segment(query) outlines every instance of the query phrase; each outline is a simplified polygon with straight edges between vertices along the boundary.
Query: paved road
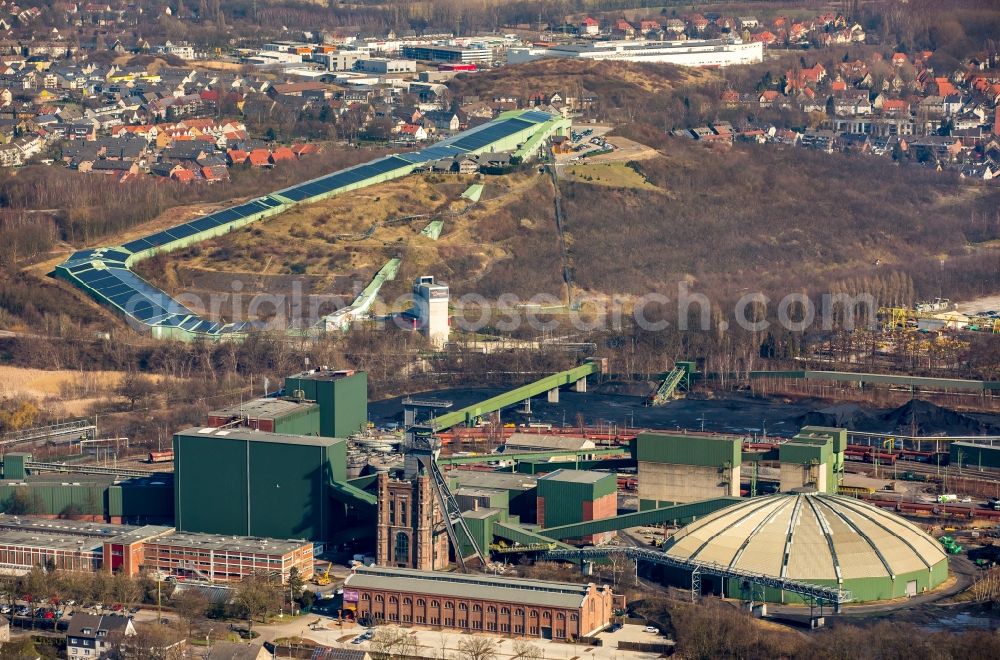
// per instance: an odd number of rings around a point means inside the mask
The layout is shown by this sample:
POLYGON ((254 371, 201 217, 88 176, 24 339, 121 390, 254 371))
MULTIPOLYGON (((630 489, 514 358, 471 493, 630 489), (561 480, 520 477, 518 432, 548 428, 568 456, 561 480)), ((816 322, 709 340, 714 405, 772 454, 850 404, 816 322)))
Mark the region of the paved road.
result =
MULTIPOLYGON (((924 606, 937 604, 964 591, 972 586, 977 570, 974 564, 965 557, 953 556, 949 558, 950 569, 956 580, 946 588, 925 593, 911 598, 867 604, 846 605, 839 618, 848 620, 855 618, 878 617, 873 615, 887 614, 901 610, 908 610, 924 606)), ((780 615, 801 616, 808 613, 808 608, 803 606, 777 605, 768 604, 768 614, 780 615)), ((830 610, 826 608, 824 614, 830 610)))

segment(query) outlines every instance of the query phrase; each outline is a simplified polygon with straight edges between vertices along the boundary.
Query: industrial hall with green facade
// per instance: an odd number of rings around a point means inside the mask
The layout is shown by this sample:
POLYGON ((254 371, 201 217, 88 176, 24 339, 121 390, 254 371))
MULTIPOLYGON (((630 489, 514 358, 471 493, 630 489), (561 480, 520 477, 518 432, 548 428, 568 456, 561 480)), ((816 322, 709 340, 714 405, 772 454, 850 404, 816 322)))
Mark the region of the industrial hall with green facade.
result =
MULTIPOLYGON (((656 580, 731 597, 774 602, 844 604, 916 595, 936 588, 948 578, 948 557, 935 539, 894 512, 843 494, 846 430, 808 425, 793 436, 762 445, 742 436, 688 431, 641 431, 627 442, 599 444, 566 432, 522 428, 487 453, 450 453, 440 444, 441 425, 415 424, 406 434, 394 433, 398 461, 381 469, 351 470, 352 458, 366 442, 391 442, 369 430, 367 374, 323 367, 286 377, 279 393, 208 413, 204 425, 175 432, 171 473, 41 463, 25 453, 6 453, 0 485, 0 563, 25 569, 47 560, 71 570, 157 570, 191 580, 226 583, 264 569, 285 580, 293 567, 308 578, 320 557, 344 562, 360 555, 383 571, 359 572, 344 608, 372 616, 405 615, 352 598, 419 599, 434 593, 460 599, 481 586, 497 606, 513 587, 488 582, 441 582, 438 571, 456 571, 472 575, 504 563, 543 558, 586 564, 625 552, 656 580), (623 547, 610 542, 619 531, 651 526, 676 528, 660 548, 623 547), (755 495, 763 465, 770 470, 773 494, 755 495), (619 497, 627 488, 639 505, 633 510, 619 510, 619 497), (746 498, 740 491, 749 474, 754 490, 746 498)), ((578 368, 544 380, 544 388, 577 387, 596 371, 578 368)), ((552 603, 594 598, 603 609, 611 600, 600 591, 563 592, 552 582, 552 603)), ((489 407, 488 401, 436 418, 457 426, 475 419, 489 407)), ((604 618, 548 628, 578 635, 601 626, 604 618)), ((502 623, 507 633, 539 627, 514 617, 502 623)), ((404 614, 418 617, 415 605, 404 614)), ((481 620, 488 627, 501 619, 481 620)))

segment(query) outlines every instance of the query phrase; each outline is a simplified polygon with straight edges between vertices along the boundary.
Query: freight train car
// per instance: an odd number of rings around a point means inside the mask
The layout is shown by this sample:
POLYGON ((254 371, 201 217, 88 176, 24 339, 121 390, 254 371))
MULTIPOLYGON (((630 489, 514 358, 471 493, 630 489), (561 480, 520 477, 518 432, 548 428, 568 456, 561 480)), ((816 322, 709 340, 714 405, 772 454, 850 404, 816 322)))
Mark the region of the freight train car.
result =
POLYGON ((148 463, 160 463, 173 462, 174 458, 174 452, 171 450, 167 450, 163 451, 153 451, 149 452, 147 460, 148 463))

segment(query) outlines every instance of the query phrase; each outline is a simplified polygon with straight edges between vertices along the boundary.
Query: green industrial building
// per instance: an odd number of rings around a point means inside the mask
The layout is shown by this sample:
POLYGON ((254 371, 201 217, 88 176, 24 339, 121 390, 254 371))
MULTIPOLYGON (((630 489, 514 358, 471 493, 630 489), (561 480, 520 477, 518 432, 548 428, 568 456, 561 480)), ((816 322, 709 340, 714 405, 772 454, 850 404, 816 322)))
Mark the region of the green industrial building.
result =
MULTIPOLYGON (((453 493, 460 489, 471 488, 479 490, 497 490, 506 493, 507 516, 529 524, 536 520, 537 488, 537 479, 532 476, 514 473, 492 472, 479 472, 455 470, 446 474, 446 478, 453 493)), ((492 500, 490 505, 493 509, 499 506, 502 500, 492 500)))
POLYGON ((219 427, 234 423, 247 428, 273 433, 299 435, 320 435, 321 406, 314 402, 269 397, 256 399, 225 408, 208 412, 208 426, 219 427))
POLYGON ((836 493, 838 484, 837 476, 834 470, 834 461, 833 442, 829 436, 812 436, 800 434, 780 445, 778 450, 780 467, 780 491, 785 492, 810 485, 820 492, 836 493))
POLYGON ((330 438, 346 438, 363 430, 368 424, 367 397, 367 375, 364 371, 344 370, 334 370, 322 368, 286 377, 284 387, 284 396, 292 400, 315 402, 319 407, 319 424, 318 435, 330 438))
POLYGON ((176 493, 175 498, 175 525, 179 531, 321 541, 333 540, 339 520, 343 519, 346 484, 346 441, 342 439, 306 436, 282 435, 243 429, 192 428, 174 435, 176 493))
POLYGON ((120 478, 110 475, 71 473, 54 473, 30 474, 26 466, 32 462, 32 454, 12 452, 3 456, 4 477, 0 482, 0 511, 11 514, 57 516, 92 519, 115 523, 159 524, 168 523, 173 519, 173 480, 170 474, 159 474, 147 477, 126 477, 120 478))
MULTIPOLYGON (((560 469, 545 475, 538 480, 537 497, 537 521, 544 529, 614 517, 617 513, 617 477, 616 473, 579 470, 564 470, 560 469)), ((598 544, 613 536, 610 532, 580 536, 577 541, 588 544, 598 544)))
POLYGON ((833 464, 833 471, 839 485, 842 480, 845 464, 845 454, 848 444, 847 429, 835 427, 813 426, 803 426, 795 438, 808 438, 829 437, 832 443, 831 447, 833 464))
POLYGON ((964 468, 975 469, 985 468, 990 469, 1000 469, 1000 446, 995 446, 968 442, 956 441, 949 444, 950 464, 964 468))
POLYGON ((675 504, 739 495, 742 440, 741 436, 710 433, 697 433, 676 432, 672 433, 640 433, 636 438, 635 453, 639 477, 640 509, 654 508, 658 503, 675 504))

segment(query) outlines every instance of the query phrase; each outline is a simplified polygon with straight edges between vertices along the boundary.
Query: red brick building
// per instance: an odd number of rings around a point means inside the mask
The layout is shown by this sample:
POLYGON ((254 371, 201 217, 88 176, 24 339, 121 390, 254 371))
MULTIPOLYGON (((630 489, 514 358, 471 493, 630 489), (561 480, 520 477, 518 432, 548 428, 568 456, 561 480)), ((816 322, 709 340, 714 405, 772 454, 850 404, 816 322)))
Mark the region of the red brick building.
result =
POLYGON ((378 516, 376 558, 378 565, 433 570, 445 569, 449 564, 449 540, 443 524, 444 519, 430 476, 420 474, 412 479, 393 479, 383 473, 378 476, 378 516))
POLYGON ((344 607, 355 609, 358 619, 463 631, 495 633, 510 636, 568 640, 590 635, 609 625, 616 598, 608 586, 602 586, 477 575, 469 575, 394 568, 375 568, 359 567, 346 581, 344 587, 344 607))

